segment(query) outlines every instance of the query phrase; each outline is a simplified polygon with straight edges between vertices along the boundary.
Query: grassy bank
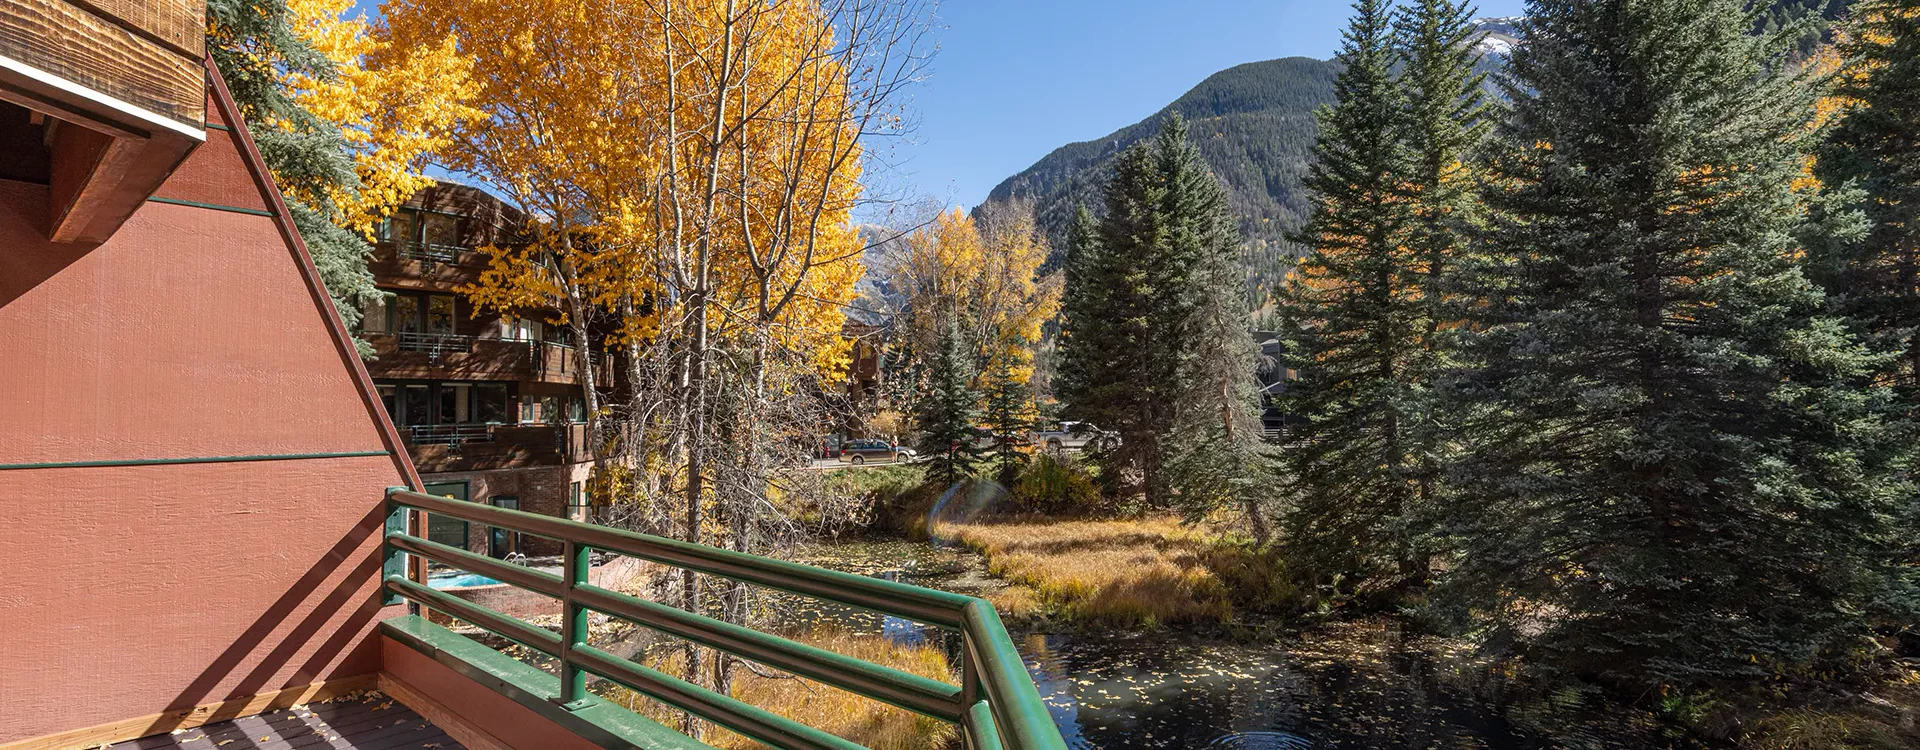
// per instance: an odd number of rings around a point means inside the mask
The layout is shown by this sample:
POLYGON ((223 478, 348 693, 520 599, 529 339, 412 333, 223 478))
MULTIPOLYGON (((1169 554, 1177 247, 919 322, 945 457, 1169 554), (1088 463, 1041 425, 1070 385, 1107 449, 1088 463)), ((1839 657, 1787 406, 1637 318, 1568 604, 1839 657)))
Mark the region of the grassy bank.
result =
POLYGON ((1039 609, 1052 616, 1092 626, 1141 627, 1187 623, 1229 623, 1239 610, 1284 600, 1272 563, 1202 527, 1186 526, 1170 516, 1127 520, 1036 520, 981 523, 940 523, 935 530, 941 536, 961 543, 987 556, 989 572, 1018 584, 998 606, 1017 618, 1023 609, 1039 609))
MULTIPOLYGON (((730 694, 740 700, 876 750, 934 750, 948 747, 956 734, 955 726, 819 683, 773 671, 764 676, 744 668, 735 669, 730 694)), ((828 629, 792 638, 797 641, 878 664, 946 682, 958 681, 939 647, 900 645, 877 635, 859 635, 828 629)), ((605 698, 669 726, 678 727, 679 713, 623 687, 608 685, 597 691, 605 698)), ((722 750, 760 750, 765 745, 722 728, 711 727, 702 741, 722 750)), ((675 649, 645 661, 650 667, 679 676, 685 653, 675 649)))

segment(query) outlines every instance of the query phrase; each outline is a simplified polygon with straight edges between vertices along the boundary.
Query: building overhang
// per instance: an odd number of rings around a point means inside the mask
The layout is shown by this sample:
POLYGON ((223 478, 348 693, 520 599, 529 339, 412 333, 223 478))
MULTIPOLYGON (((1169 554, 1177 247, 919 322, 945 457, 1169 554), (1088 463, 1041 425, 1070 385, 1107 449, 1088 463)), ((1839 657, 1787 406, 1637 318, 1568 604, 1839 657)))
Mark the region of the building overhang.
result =
POLYGON ((45 233, 56 242, 97 243, 108 239, 205 138, 204 0, 16 0, 0 11, 0 100, 26 108, 41 128, 41 147, 48 153, 50 204, 45 233))

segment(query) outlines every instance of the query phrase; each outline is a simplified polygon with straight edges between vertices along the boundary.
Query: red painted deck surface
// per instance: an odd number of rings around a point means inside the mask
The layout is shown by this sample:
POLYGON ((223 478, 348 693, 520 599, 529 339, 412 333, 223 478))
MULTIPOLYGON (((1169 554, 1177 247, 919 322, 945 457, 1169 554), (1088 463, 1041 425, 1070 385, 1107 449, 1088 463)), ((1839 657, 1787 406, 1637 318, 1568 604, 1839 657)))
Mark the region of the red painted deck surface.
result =
POLYGON ((325 748, 350 750, 464 750, 463 746, 413 711, 382 694, 369 693, 360 697, 328 703, 293 707, 255 716, 220 722, 179 732, 109 745, 109 750, 318 750, 325 748))

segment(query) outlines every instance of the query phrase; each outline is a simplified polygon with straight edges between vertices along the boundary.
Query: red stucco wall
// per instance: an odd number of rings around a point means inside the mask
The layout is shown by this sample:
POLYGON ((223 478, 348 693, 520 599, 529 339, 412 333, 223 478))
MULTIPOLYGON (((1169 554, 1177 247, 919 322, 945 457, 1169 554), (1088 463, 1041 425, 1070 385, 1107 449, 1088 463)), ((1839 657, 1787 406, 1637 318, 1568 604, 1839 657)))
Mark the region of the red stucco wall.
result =
MULTIPOLYGON (((113 239, 97 247, 51 245, 45 241, 46 186, 0 182, 0 465, 304 454, 378 453, 372 456, 94 467, 0 468, 0 572, 0 743, 376 671, 380 652, 368 633, 384 612, 377 604, 381 489, 407 482, 405 457, 394 458, 377 409, 363 397, 354 361, 342 355, 329 309, 309 288, 301 263, 271 217, 158 202, 145 203, 113 239)), ((218 130, 159 192, 251 209, 274 204, 255 185, 236 144, 218 130)))
POLYGON ((378 577, 378 490, 397 475, 388 459, 374 458, 0 472, 0 498, 9 506, 0 561, 9 578, 0 599, 0 627, 7 657, 0 661, 0 743, 111 722, 379 670, 379 656, 367 634, 372 624, 403 609, 381 610, 374 592, 378 577))

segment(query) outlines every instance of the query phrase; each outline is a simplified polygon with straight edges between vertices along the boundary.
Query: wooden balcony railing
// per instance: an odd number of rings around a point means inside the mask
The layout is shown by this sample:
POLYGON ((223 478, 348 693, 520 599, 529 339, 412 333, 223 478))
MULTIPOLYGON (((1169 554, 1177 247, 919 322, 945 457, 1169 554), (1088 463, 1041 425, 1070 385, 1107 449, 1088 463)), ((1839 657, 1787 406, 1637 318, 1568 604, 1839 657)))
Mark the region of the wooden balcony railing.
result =
POLYGON ((573 521, 394 489, 389 489, 384 578, 390 604, 409 599, 559 660, 559 699, 563 706, 586 708, 600 701, 586 692, 586 675, 593 674, 777 748, 796 750, 864 750, 860 745, 736 699, 638 664, 588 644, 587 613, 596 612, 960 726, 967 747, 977 750, 1065 750, 1065 745, 995 610, 982 599, 573 521), (964 643, 960 686, 934 680, 591 585, 587 579, 589 553, 595 549, 847 605, 958 631, 964 643), (565 550, 561 576, 511 564, 407 534, 410 512, 426 512, 560 540, 565 550), (478 574, 562 601, 560 634, 433 589, 407 577, 408 555, 478 574))

